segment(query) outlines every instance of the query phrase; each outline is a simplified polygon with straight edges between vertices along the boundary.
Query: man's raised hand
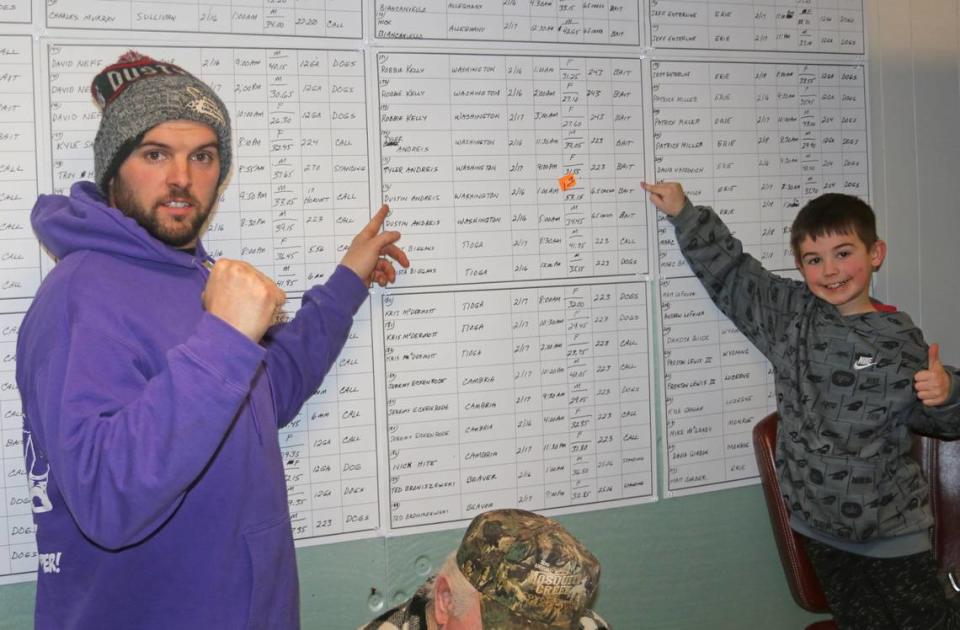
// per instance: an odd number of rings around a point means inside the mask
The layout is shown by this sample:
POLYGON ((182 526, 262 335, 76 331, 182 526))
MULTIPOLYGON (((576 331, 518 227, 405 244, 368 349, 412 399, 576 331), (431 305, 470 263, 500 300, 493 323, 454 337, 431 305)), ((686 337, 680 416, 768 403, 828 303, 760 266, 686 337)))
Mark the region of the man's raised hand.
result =
POLYGON ((352 270, 368 287, 373 283, 383 286, 395 282, 397 273, 391 258, 404 267, 409 267, 409 261, 406 253, 395 244, 402 237, 399 231, 380 231, 389 211, 388 205, 384 204, 365 227, 356 235, 342 260, 341 264, 352 270))

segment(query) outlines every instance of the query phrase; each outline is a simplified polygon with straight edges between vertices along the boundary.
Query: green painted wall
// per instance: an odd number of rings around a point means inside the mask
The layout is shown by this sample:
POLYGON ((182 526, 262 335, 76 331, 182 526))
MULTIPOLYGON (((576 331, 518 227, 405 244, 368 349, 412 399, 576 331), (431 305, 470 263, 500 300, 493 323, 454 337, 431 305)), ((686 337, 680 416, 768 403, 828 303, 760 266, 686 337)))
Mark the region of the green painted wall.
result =
MULTIPOLYGON (((758 630, 799 630, 818 618, 796 607, 785 584, 759 485, 696 496, 667 499, 647 505, 562 516, 560 520, 598 556, 602 565, 601 587, 596 607, 617 630, 715 630, 752 628, 758 630)), ((303 629, 352 629, 374 616, 369 607, 372 589, 389 601, 399 591, 408 596, 422 580, 421 572, 434 567, 457 545, 462 529, 429 534, 373 539, 303 548, 299 552, 303 629)), ((34 584, 0 587, 0 630, 24 630, 31 627, 34 584)))

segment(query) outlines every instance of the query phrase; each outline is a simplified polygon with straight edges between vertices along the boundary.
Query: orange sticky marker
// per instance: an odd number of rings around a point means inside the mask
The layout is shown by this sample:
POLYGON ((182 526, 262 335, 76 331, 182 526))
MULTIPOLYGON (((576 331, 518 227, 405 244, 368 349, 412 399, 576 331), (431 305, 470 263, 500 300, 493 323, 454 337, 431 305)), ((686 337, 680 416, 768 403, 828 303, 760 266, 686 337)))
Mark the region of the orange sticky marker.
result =
POLYGON ((561 191, 565 191, 575 186, 577 182, 575 176, 572 172, 567 172, 566 174, 559 178, 559 186, 561 191))

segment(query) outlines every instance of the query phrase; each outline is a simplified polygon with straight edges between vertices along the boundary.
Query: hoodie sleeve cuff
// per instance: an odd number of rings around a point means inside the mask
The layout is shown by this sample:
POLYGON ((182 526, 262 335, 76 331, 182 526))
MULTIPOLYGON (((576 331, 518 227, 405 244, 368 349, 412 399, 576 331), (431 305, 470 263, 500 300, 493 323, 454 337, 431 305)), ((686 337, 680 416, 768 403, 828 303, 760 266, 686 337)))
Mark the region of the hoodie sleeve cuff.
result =
POLYGON ((960 403, 960 370, 949 366, 944 366, 950 378, 951 383, 951 387, 948 398, 945 402, 943 406, 958 406, 960 403))
POLYGON ((698 214, 697 207, 693 205, 689 198, 685 198, 685 204, 679 213, 673 216, 667 215, 668 221, 678 229, 683 229, 696 220, 698 214))
POLYGON ((191 355, 197 361, 218 374, 229 384, 243 390, 248 389, 251 381, 266 355, 266 349, 257 344, 225 321, 209 313, 204 312, 194 333, 183 346, 185 352, 191 355))
POLYGON ((338 265, 324 285, 329 294, 337 297, 336 301, 350 316, 354 316, 369 295, 369 290, 355 272, 342 265, 338 265))

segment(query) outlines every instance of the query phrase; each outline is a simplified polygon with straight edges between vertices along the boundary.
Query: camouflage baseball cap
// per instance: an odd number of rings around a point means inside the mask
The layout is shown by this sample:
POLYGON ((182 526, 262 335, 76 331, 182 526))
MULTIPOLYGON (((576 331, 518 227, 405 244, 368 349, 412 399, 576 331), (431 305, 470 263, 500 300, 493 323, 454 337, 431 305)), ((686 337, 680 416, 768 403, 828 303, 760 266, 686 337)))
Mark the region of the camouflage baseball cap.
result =
POLYGON ((480 594, 482 620, 485 628, 509 630, 532 629, 542 630, 553 629, 575 630, 594 616, 587 608, 598 586, 600 569, 599 562, 584 546, 556 521, 531 512, 513 509, 487 511, 475 517, 467 529, 457 553, 457 563, 462 573, 480 594))

